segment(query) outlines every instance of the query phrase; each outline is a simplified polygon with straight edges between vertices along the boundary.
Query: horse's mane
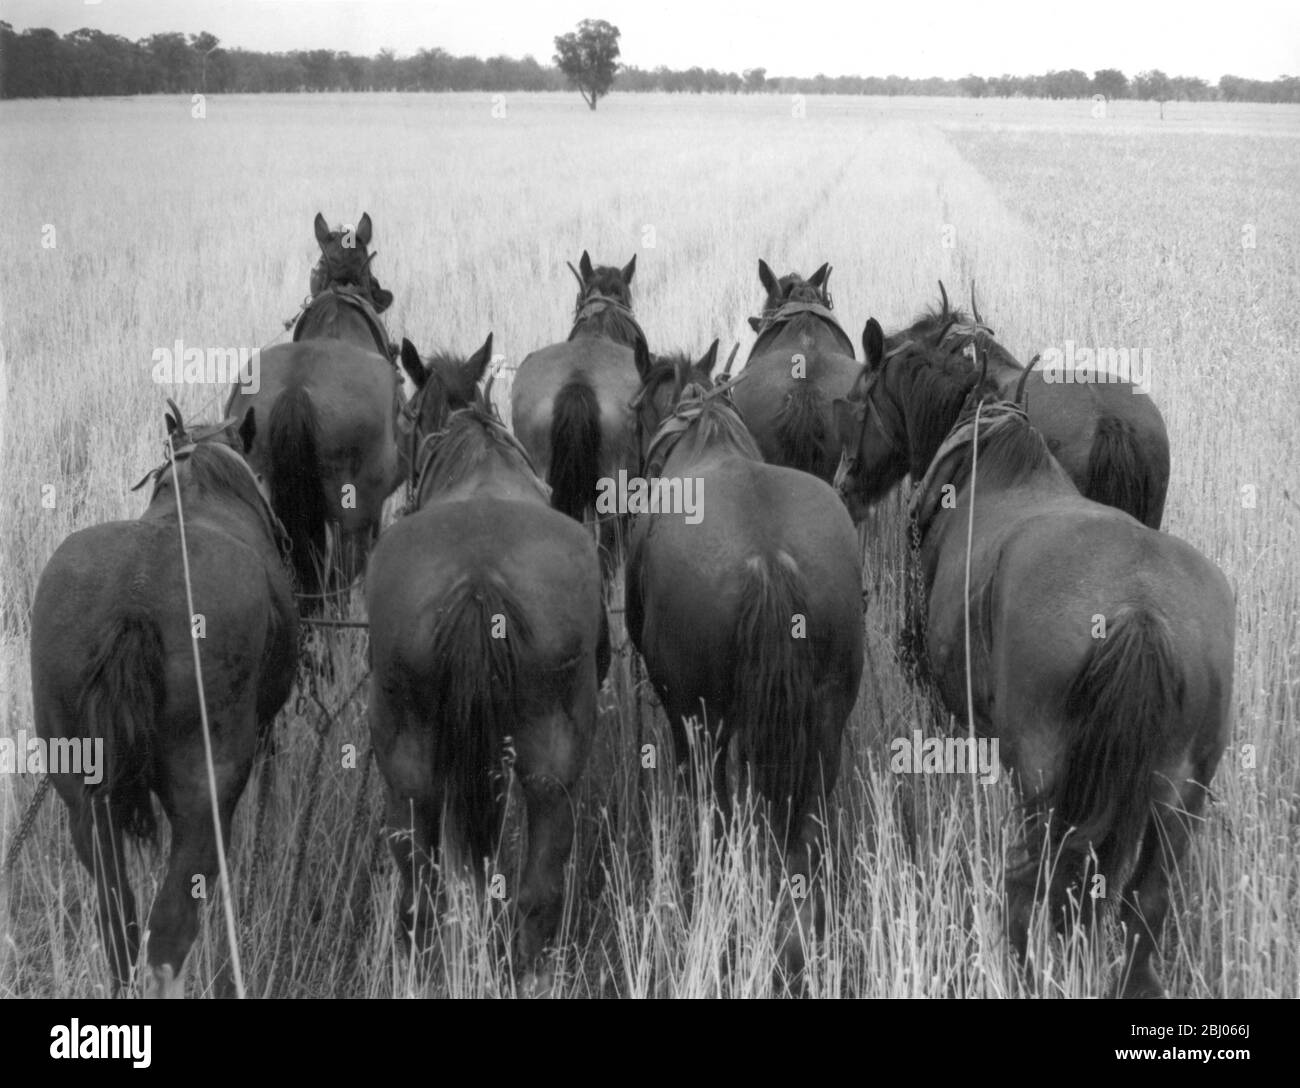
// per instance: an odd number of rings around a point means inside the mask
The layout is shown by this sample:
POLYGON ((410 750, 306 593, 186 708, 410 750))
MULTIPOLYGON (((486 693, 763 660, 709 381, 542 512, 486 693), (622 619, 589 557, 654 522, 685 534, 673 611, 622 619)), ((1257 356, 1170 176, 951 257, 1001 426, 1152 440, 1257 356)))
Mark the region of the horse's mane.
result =
MULTIPOLYGON (((684 446, 694 454, 718 444, 728 447, 747 459, 763 462, 764 458, 756 442, 743 421, 738 411, 726 396, 713 396, 701 402, 696 414, 685 426, 673 448, 684 446)), ((694 410, 694 406, 687 400, 678 406, 674 414, 694 410)))
MULTIPOLYGON (((1000 486, 1014 486, 1055 461, 1039 431, 1031 425, 1022 411, 1006 411, 1004 421, 998 415, 986 422, 990 407, 1012 408, 1009 402, 986 402, 981 413, 978 446, 978 474, 983 481, 1000 486)), ((955 456, 962 476, 968 475, 972 452, 968 441, 955 456)), ((962 413, 958 425, 974 421, 975 413, 973 408, 962 413)))
POLYGON ((905 417, 909 448, 910 472, 917 480, 923 474, 943 441, 955 424, 965 403, 979 380, 979 374, 960 357, 914 344, 892 365, 898 367, 899 381, 905 386, 900 395, 905 417))
POLYGON ((994 337, 992 330, 961 308, 945 308, 940 304, 933 304, 916 315, 912 324, 890 339, 899 342, 913 339, 924 341, 941 333, 945 334, 944 340, 952 345, 947 350, 954 354, 962 351, 971 342, 997 356, 1000 361, 1018 369, 1023 369, 1023 365, 1010 354, 994 337))
POLYGON ((420 475, 421 491, 429 482, 441 489, 454 486, 471 476, 488 458, 493 451, 504 451, 510 460, 516 461, 536 483, 540 494, 547 498, 544 486, 538 479, 530 459, 518 441, 490 409, 479 403, 457 410, 450 415, 444 430, 420 475))

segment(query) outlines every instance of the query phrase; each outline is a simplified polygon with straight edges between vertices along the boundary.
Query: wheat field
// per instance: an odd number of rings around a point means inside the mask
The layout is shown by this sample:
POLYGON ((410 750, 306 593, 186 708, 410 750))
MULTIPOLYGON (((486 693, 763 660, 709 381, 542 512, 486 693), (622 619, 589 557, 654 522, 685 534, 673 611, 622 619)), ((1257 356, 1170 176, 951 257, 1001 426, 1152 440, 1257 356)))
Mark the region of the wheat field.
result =
MULTIPOLYGON (((752 342, 745 318, 760 305, 756 260, 805 274, 829 260, 837 311, 855 341, 869 315, 892 330, 937 296, 937 278, 963 299, 975 279, 984 316, 1020 358, 1064 341, 1150 349, 1152 394, 1168 422, 1174 466, 1164 525, 1222 566, 1238 598, 1233 732, 1165 930, 1163 982, 1185 997, 1300 997, 1300 472, 1295 461, 1300 295, 1300 112, 1293 107, 1171 104, 1119 103, 1098 119, 1090 102, 613 95, 593 115, 572 95, 210 96, 199 118, 189 98, 0 102, 3 301, 0 737, 30 729, 29 608, 42 566, 70 531, 144 510, 129 486, 158 461, 164 398, 173 395, 189 418, 216 418, 225 389, 154 384, 152 350, 175 343, 257 348, 274 340, 307 291, 316 211, 335 223, 373 216, 376 275, 395 295, 388 326, 420 347, 472 351, 491 330, 504 370, 496 395, 507 404, 510 371, 530 350, 567 336, 574 284, 565 264, 587 249, 598 264, 637 260, 634 307, 655 351, 752 342)), ((930 720, 893 656, 901 612, 901 516, 891 501, 865 531, 867 670, 846 735, 841 781, 828 801, 827 926, 803 981, 808 996, 1100 996, 1113 982, 1121 948, 1114 934, 1035 937, 1035 971, 1018 971, 1003 939, 1001 882, 1019 818, 1010 784, 889 773, 888 744, 930 720)), ((293 696, 278 722, 274 763, 255 772, 236 818, 230 855, 243 982, 249 995, 322 997, 495 996, 517 990, 504 950, 508 912, 455 881, 430 962, 413 964, 395 943, 395 874, 380 833, 381 779, 368 759, 344 767, 343 745, 366 746, 363 633, 322 636, 336 669, 311 698, 293 696)), ((747 817, 716 839, 710 815, 681 796, 667 767, 642 768, 639 745, 669 740, 616 621, 616 652, 585 784, 552 992, 558 996, 764 996, 776 993, 766 857, 747 817)), ((105 996, 108 967, 95 927, 92 882, 74 859, 62 804, 48 798, 0 901, 0 996, 105 996)), ((190 996, 226 996, 235 985, 220 912, 209 902, 188 966, 190 996)), ((0 838, 7 845, 36 785, 33 777, 0 774, 0 838)), ((147 851, 132 857, 133 886, 146 911, 163 869, 147 851)), ((520 836, 513 806, 497 863, 512 888, 520 836)))

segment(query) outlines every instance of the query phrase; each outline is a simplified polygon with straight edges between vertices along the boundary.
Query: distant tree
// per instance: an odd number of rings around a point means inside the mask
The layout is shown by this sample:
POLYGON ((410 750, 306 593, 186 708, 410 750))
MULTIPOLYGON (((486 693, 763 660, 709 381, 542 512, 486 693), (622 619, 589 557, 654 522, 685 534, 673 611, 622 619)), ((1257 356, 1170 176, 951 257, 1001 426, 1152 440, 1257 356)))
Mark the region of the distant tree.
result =
POLYGON ((207 89, 207 73, 209 56, 220 48, 219 39, 207 31, 190 36, 190 47, 200 59, 200 70, 201 80, 200 89, 206 93, 207 89))
POLYGON ((1102 95, 1109 101, 1125 97, 1128 90, 1128 79, 1122 71, 1115 69, 1102 69, 1095 72, 1093 76, 1092 85, 1093 92, 1102 95))
POLYGON ((972 74, 958 80, 958 84, 967 96, 975 98, 984 97, 989 91, 988 81, 983 77, 972 74))
POLYGON ((572 85, 577 88, 591 110, 596 110, 599 97, 607 94, 618 70, 619 44, 620 30, 604 20, 585 19, 581 22, 576 31, 555 38, 556 53, 553 60, 572 85))
POLYGON ((1164 104, 1171 99, 1172 84, 1169 78, 1163 71, 1156 69, 1138 73, 1134 78, 1133 85, 1136 96, 1141 99, 1158 101, 1160 108, 1160 118, 1164 118, 1164 104))
POLYGON ((766 69, 762 67, 745 70, 743 75, 746 92, 759 93, 764 91, 766 82, 766 69))

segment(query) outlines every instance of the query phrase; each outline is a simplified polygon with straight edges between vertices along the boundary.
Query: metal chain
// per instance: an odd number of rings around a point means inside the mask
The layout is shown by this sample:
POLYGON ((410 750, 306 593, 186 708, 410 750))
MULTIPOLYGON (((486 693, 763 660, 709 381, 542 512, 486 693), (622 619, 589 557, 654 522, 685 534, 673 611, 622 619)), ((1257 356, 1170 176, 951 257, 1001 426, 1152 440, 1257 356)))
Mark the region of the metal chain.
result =
POLYGON ((52 781, 49 774, 45 774, 37 787, 36 791, 24 814, 7 853, 4 866, 4 874, 7 882, 11 876, 23 843, 30 833, 41 805, 52 781))

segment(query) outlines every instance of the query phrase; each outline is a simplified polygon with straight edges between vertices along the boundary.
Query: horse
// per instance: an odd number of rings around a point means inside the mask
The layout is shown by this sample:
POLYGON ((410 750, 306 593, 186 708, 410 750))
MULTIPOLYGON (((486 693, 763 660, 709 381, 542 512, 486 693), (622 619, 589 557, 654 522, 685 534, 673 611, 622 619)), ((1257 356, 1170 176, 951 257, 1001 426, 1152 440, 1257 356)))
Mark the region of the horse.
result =
POLYGON ((99 749, 100 780, 50 767, 54 787, 68 808, 76 854, 96 880, 99 929, 107 950, 115 994, 129 986, 140 942, 135 903, 125 870, 124 835, 153 843, 157 825, 151 795, 157 796, 171 826, 168 868, 149 917, 145 996, 182 997, 185 959, 198 930, 198 899, 191 893, 197 876, 214 886, 219 865, 208 780, 193 647, 199 647, 222 838, 228 845, 232 816, 249 777, 255 753, 290 693, 295 671, 298 620, 284 548, 286 540, 264 490, 240 452, 252 446, 256 428, 254 411, 246 414, 236 434, 232 423, 188 430, 174 404, 166 419, 172 453, 136 487, 154 482, 149 506, 138 520, 109 522, 75 532, 60 545, 43 570, 32 608, 31 663, 35 728, 49 745, 99 749), (194 611, 187 604, 180 515, 194 611))
POLYGON ((240 419, 253 408, 266 423, 249 455, 251 464, 269 483, 273 506, 290 534, 297 587, 306 612, 314 612, 331 589, 348 586, 364 568, 365 559, 379 531, 383 504, 405 478, 400 439, 401 383, 380 315, 392 302, 392 294, 379 286, 370 269, 371 218, 364 213, 355 229, 331 230, 317 213, 314 232, 322 255, 311 276, 312 295, 294 326, 294 341, 260 351, 260 380, 256 388, 236 384, 227 403, 226 414, 240 419), (337 550, 329 538, 337 531, 337 550))
POLYGON ((1027 375, 1022 377, 1013 402, 1002 402, 992 381, 938 349, 913 346, 871 370, 849 406, 860 437, 853 476, 873 494, 906 463, 921 482, 910 505, 921 597, 913 622, 923 668, 950 712, 970 722, 978 737, 999 739, 1001 763, 1015 775, 1029 817, 1024 860, 1010 869, 1006 882, 1008 927, 1014 949, 1025 959, 1031 912, 1050 858, 1057 862, 1046 882, 1046 903, 1056 925, 1076 916, 1089 925, 1097 918, 1094 877, 1100 876, 1125 928, 1125 964, 1119 992, 1125 997, 1160 996, 1164 989, 1152 963, 1169 905, 1169 890, 1229 736, 1235 607, 1232 591, 1219 569, 1187 543, 1082 495, 1020 406, 1027 375))
MULTIPOLYGON (((551 489, 554 508, 580 521, 594 516, 599 479, 637 470, 630 404, 642 381, 637 361, 648 352, 646 337, 632 313, 631 285, 636 267, 635 255, 622 270, 608 266, 593 267, 585 250, 576 269, 569 265, 579 284, 572 329, 567 340, 532 352, 522 361, 514 380, 511 397, 513 428, 551 489)), ((608 569, 619 551, 617 518, 602 522, 601 543, 608 569)))
MULTIPOLYGON (((483 859, 494 854, 500 832, 508 767, 514 766, 526 800, 528 852, 516 901, 518 959, 531 974, 558 926, 563 906, 564 868, 574 837, 576 792, 595 728, 597 692, 610 662, 597 545, 578 523, 555 510, 523 447, 495 416, 485 397, 454 411, 443 381, 431 373, 420 385, 417 427, 420 438, 407 513, 383 534, 370 559, 366 582, 373 671, 369 714, 373 749, 387 787, 386 824, 402 881, 398 929, 417 949, 427 947, 431 920, 429 888, 447 815, 445 840, 484 887, 483 859)), ((490 353, 490 339, 474 365, 481 371, 490 353)))
MULTIPOLYGON (((858 543, 850 518, 829 485, 797 469, 767 464, 734 406, 710 386, 718 343, 691 369, 688 359, 662 360, 651 367, 636 402, 643 479, 659 482, 660 496, 695 483, 699 517, 663 510, 637 515, 631 528, 625 589, 627 627, 667 715, 679 767, 689 756, 686 719, 702 719, 714 739, 713 788, 723 813, 729 812, 727 753, 733 738, 757 793, 766 803, 777 845, 793 887, 801 875, 807 887, 818 864, 821 839, 817 801, 834 787, 838 774, 842 733, 859 688, 864 652, 858 543)), ((783 904, 778 956, 790 979, 798 976, 805 959, 805 941, 824 921, 820 890, 799 900, 793 914, 783 904)))
MULTIPOLYGON (((1053 380, 1056 375, 1033 369, 1028 380, 1027 404, 1031 422, 1043 435, 1051 451, 1085 497, 1122 509, 1153 529, 1161 528, 1170 472, 1169 442, 1163 418, 1152 398, 1122 374, 1087 382, 1053 380)), ((885 338, 885 351, 890 352, 914 341, 971 358, 970 345, 986 355, 1000 394, 1006 398, 1025 372, 1025 367, 1002 346, 980 316, 972 283, 971 300, 973 315, 950 307, 946 290, 940 281, 941 303, 921 313, 910 326, 885 338)))
POLYGON ((735 403, 767 462, 802 469, 830 483, 839 459, 831 405, 836 398, 846 396, 859 370, 852 343, 834 315, 829 290, 830 265, 824 264, 806 280, 794 272, 778 280, 764 260, 759 261, 759 278, 767 294, 762 317, 749 319, 758 335, 744 369, 751 376, 734 390, 735 403))

